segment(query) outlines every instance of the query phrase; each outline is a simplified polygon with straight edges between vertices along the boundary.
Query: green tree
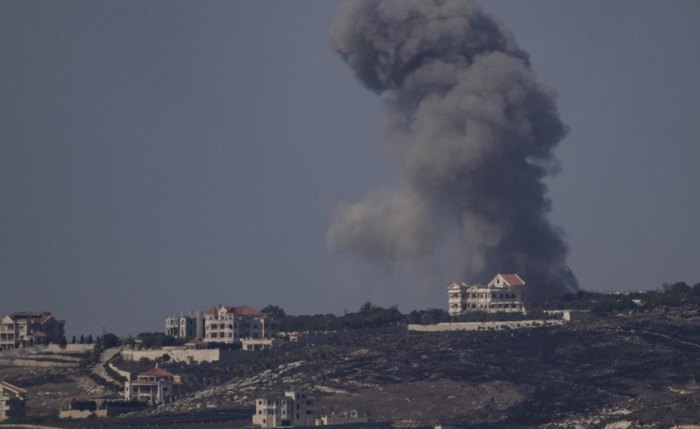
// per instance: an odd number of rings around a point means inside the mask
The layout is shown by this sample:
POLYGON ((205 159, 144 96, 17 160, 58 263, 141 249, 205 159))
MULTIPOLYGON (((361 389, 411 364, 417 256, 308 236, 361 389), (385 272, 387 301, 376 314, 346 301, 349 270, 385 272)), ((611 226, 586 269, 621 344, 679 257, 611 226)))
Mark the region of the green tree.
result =
POLYGON ((284 310, 280 307, 275 305, 268 305, 261 310, 261 313, 265 314, 277 320, 280 320, 286 316, 286 314, 284 310))
POLYGON ((371 311, 374 308, 371 302, 368 300, 361 306, 359 312, 362 313, 367 313, 371 311))
POLYGON ((145 332, 137 335, 137 339, 141 340, 144 347, 149 348, 156 348, 166 346, 170 346, 175 344, 175 339, 163 333, 159 332, 145 332))
POLYGON ((700 297, 700 283, 696 283, 692 288, 691 293, 695 296, 700 297))
POLYGON ((103 346, 103 347, 108 348, 116 347, 120 344, 120 340, 119 339, 115 334, 111 333, 107 333, 101 338, 101 342, 103 346))

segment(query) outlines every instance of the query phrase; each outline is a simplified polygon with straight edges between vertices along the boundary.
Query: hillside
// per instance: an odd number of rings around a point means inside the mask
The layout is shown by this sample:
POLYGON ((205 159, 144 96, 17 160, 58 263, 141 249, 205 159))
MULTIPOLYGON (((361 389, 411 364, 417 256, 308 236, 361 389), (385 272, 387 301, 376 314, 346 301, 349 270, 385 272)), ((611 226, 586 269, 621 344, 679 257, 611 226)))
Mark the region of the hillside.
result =
POLYGON ((308 391, 318 397, 318 409, 324 412, 358 409, 369 412, 376 420, 411 426, 445 422, 464 426, 483 427, 488 425, 516 427, 564 423, 572 419, 583 419, 606 415, 605 419, 667 424, 700 422, 700 389, 700 315, 695 307, 659 308, 643 313, 627 314, 555 327, 516 330, 461 333, 410 333, 399 328, 392 330, 336 333, 310 339, 304 344, 290 345, 285 350, 230 367, 211 365, 200 367, 187 374, 192 384, 206 380, 215 380, 221 384, 196 391, 193 396, 152 411, 159 414, 192 410, 204 406, 225 408, 250 406, 256 396, 292 388, 308 391))
MULTIPOLYGON (((173 403, 113 421, 147 423, 180 416, 221 416, 229 413, 239 427, 248 424, 254 398, 292 388, 306 391, 317 397, 317 409, 323 413, 356 409, 366 412, 377 421, 387 421, 396 426, 425 426, 441 422, 463 427, 569 427, 575 423, 588 427, 615 422, 632 427, 667 427, 700 422, 700 313, 694 305, 674 308, 660 307, 648 311, 614 316, 556 326, 514 330, 436 333, 407 332, 404 328, 339 332, 308 338, 304 342, 287 344, 273 353, 255 353, 235 364, 205 364, 194 367, 171 364, 168 369, 181 375, 191 388, 190 395, 173 403)), ((33 395, 41 396, 41 385, 34 385, 33 395)), ((68 375, 62 382, 73 391, 68 375)), ((0 376, 11 375, 8 369, 0 369, 0 376)), ((15 380, 22 386, 24 377, 15 380)), ((59 383, 46 384, 54 389, 59 383)))

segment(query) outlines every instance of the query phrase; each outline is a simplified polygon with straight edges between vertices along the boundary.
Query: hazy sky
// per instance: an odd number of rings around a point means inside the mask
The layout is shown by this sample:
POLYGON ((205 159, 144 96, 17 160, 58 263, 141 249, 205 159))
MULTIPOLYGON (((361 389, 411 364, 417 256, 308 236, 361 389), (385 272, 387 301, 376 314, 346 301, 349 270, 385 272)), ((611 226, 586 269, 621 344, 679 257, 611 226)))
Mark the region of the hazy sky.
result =
MULTIPOLYGON (((371 189, 395 181, 396 168, 385 147, 377 124, 382 100, 362 87, 331 49, 326 36, 339 3, 328 1, 271 2, 263 1, 146 2, 0 1, 0 313, 27 310, 49 310, 67 322, 68 335, 109 330, 123 335, 162 329, 166 315, 220 304, 279 305, 292 314, 356 310, 366 299, 381 305, 398 304, 403 311, 445 305, 445 287, 426 287, 389 268, 378 269, 329 252, 324 239, 333 208, 340 202, 358 201, 371 189)), ((593 290, 651 289, 670 281, 700 282, 700 167, 700 3, 696 1, 489 1, 482 5, 513 31, 542 82, 558 90, 560 115, 571 131, 556 151, 563 171, 549 181, 553 222, 567 231, 570 264, 583 288, 593 290)))

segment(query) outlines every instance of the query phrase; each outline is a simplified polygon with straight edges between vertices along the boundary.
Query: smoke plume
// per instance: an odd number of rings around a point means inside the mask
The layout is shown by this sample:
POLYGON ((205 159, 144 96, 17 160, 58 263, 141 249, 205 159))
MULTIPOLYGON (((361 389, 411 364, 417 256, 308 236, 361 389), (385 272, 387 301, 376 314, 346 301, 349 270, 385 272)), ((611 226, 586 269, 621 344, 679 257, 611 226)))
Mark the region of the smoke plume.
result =
POLYGON ((371 193, 364 201, 338 206, 326 237, 329 247, 381 263, 414 260, 435 254, 445 243, 456 238, 462 243, 465 281, 485 281, 498 272, 517 272, 526 280, 530 299, 578 289, 577 282, 566 262, 567 248, 561 233, 546 217, 551 208, 543 178, 556 172, 558 166, 552 152, 568 131, 560 120, 555 103, 556 93, 538 83, 531 69, 527 53, 520 49, 511 34, 470 0, 352 1, 342 4, 329 34, 333 46, 364 86, 385 98, 386 133, 390 151, 399 164, 399 186, 371 193))

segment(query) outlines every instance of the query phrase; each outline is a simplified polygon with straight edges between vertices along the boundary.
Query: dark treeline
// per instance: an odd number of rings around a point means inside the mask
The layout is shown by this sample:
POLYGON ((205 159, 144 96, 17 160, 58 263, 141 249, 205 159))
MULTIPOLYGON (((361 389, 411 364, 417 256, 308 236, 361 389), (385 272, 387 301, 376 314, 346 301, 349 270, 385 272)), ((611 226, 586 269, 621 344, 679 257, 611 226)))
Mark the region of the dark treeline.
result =
POLYGON ((598 315, 605 315, 628 311, 644 310, 661 306, 700 305, 700 283, 690 286, 684 282, 666 283, 658 290, 620 293, 601 293, 581 291, 533 303, 531 308, 548 309, 587 309, 598 315))
POLYGON ((367 302, 357 311, 338 316, 332 314, 300 315, 287 315, 281 307, 271 305, 260 310, 279 321, 280 325, 280 331, 337 331, 355 329, 367 329, 387 327, 409 324, 431 324, 449 322, 506 321, 512 321, 554 318, 545 314, 539 309, 534 309, 526 314, 518 313, 495 313, 475 312, 455 317, 450 316, 446 310, 437 308, 418 310, 414 310, 406 314, 402 314, 395 305, 385 309, 367 302))
POLYGON ((511 321, 554 318, 544 312, 553 309, 573 309, 588 310, 600 316, 621 312, 643 310, 660 306, 677 306, 687 304, 700 305, 700 283, 690 286, 684 282, 664 284, 659 290, 642 292, 604 293, 582 291, 540 301, 529 303, 527 314, 515 313, 500 313, 492 314, 481 312, 476 312, 456 317, 450 317, 445 309, 437 309, 415 310, 403 315, 395 305, 385 309, 367 302, 356 312, 352 312, 339 316, 332 314, 298 315, 288 315, 280 306, 270 305, 260 311, 274 317, 280 324, 280 331, 336 331, 340 330, 376 328, 407 324, 429 324, 446 322, 495 321, 511 321))
POLYGON ((333 331, 351 329, 375 328, 396 325, 405 323, 405 316, 399 311, 397 306, 392 306, 388 308, 384 308, 373 305, 367 301, 356 313, 347 313, 342 316, 331 314, 301 315, 297 316, 287 315, 283 309, 271 304, 260 311, 269 315, 279 321, 281 331, 333 331))
MULTIPOLYGON (((362 305, 358 311, 338 316, 330 313, 309 315, 289 315, 278 305, 268 305, 260 311, 279 321, 279 330, 283 332, 306 331, 335 331, 382 328, 410 324, 430 324, 446 322, 507 321, 551 319, 557 317, 546 313, 546 310, 559 309, 571 309, 588 310, 597 315, 601 316, 630 311, 642 311, 661 306, 700 305, 700 282, 690 287, 686 282, 666 283, 659 290, 639 292, 604 293, 583 291, 528 303, 526 314, 518 313, 493 313, 475 312, 456 317, 449 316, 446 310, 438 308, 415 310, 405 314, 401 313, 396 305, 385 308, 374 305, 369 301, 362 305)), ((145 348, 153 348, 183 344, 185 340, 172 338, 161 332, 144 332, 134 338, 122 339, 123 343, 133 345, 138 342, 145 348)), ((112 347, 120 342, 114 334, 107 334, 96 342, 103 347, 112 347)), ((210 343, 210 347, 217 346, 210 343)))

